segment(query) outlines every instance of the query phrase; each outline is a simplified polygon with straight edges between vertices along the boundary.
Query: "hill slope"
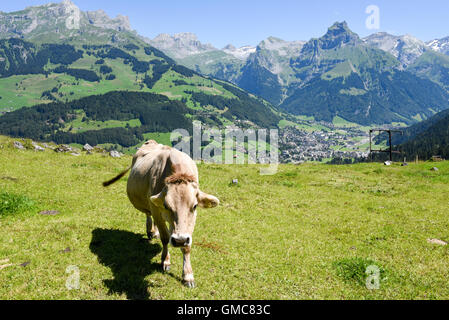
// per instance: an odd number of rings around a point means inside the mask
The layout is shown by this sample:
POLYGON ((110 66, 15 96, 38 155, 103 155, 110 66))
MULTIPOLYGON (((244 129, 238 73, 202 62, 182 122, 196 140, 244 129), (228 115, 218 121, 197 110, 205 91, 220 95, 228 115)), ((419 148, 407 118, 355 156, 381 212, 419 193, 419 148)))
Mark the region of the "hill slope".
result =
POLYGON ((406 69, 422 78, 431 80, 438 84, 444 88, 449 92, 449 56, 440 53, 429 51, 419 57, 415 62, 406 69))
POLYGON ((440 156, 446 159, 449 159, 449 110, 446 110, 427 120, 410 127, 406 129, 404 137, 399 137, 392 142, 395 144, 400 144, 399 148, 409 159, 413 159, 418 155, 420 159, 429 159, 433 156, 440 156))
POLYGON ((82 12, 72 3, 66 0, 60 3, 28 8, 19 12, 0 14, 0 20, 5 22, 0 31, 0 65, 0 114, 23 107, 53 102, 66 103, 93 95, 100 95, 114 91, 148 92, 164 95, 171 99, 180 101, 194 112, 195 118, 207 124, 219 126, 230 125, 274 127, 279 120, 270 104, 249 94, 229 83, 204 76, 178 64, 159 50, 149 45, 129 27, 129 22, 123 16, 112 20, 103 12, 82 12), (75 13, 79 17, 78 28, 73 28, 66 22, 75 13))

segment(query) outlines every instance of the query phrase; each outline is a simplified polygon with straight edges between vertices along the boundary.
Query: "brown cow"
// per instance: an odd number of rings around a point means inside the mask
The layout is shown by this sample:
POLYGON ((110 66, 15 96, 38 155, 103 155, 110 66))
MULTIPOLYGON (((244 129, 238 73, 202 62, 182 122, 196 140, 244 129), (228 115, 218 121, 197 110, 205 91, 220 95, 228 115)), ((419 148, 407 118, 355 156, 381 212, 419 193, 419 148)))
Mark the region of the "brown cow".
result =
POLYGON ((190 259, 191 246, 193 241, 192 236, 194 230, 197 214, 197 207, 208 208, 216 207, 219 203, 218 199, 201 191, 199 187, 197 165, 188 155, 173 148, 161 145, 154 141, 148 141, 139 149, 133 158, 132 166, 115 178, 102 185, 108 186, 123 177, 131 169, 127 187, 127 194, 134 207, 147 215, 147 234, 150 239, 159 235, 163 244, 162 259, 162 266, 164 271, 168 271, 170 267, 170 256, 168 250, 168 244, 181 248, 184 257, 183 280, 186 286, 193 288, 195 284, 190 259), (170 224, 168 230, 166 223, 170 224))

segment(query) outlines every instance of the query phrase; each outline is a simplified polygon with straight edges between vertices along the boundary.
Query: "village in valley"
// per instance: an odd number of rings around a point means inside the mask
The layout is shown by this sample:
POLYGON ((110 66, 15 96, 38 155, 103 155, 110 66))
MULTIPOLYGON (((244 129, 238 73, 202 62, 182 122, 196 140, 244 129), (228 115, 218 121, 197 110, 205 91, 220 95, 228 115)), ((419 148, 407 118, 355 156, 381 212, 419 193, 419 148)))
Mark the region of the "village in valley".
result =
POLYGON ((314 130, 306 130, 293 126, 289 126, 282 129, 279 136, 280 140, 279 146, 281 151, 279 160, 283 163, 300 163, 308 161, 313 161, 324 162, 334 158, 361 158, 368 157, 369 153, 369 133, 361 127, 355 126, 350 126, 340 127, 331 123, 319 122, 320 129, 314 130))

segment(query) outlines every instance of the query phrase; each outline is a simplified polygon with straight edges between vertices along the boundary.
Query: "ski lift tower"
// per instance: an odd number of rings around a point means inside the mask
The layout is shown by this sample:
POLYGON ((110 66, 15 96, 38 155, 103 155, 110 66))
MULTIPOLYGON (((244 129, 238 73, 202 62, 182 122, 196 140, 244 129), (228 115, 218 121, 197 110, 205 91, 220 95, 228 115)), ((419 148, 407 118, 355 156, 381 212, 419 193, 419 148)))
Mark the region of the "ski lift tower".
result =
POLYGON ((370 155, 375 152, 384 153, 389 153, 390 161, 393 161, 393 153, 400 154, 401 152, 393 150, 392 139, 392 134, 395 133, 399 133, 403 136, 403 131, 390 129, 372 129, 369 131, 370 147, 370 155), (373 150, 372 147, 372 136, 374 132, 378 132, 379 134, 383 132, 387 132, 389 136, 389 148, 384 150, 373 150))

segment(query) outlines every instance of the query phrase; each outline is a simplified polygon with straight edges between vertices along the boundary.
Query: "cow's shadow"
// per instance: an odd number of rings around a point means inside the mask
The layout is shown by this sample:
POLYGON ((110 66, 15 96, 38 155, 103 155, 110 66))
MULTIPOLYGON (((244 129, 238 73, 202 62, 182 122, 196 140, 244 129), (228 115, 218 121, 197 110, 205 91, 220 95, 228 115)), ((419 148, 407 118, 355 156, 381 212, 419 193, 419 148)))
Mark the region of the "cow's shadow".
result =
POLYGON ((110 268, 113 273, 114 279, 103 280, 104 284, 109 288, 109 294, 113 293, 126 294, 128 299, 135 300, 142 300, 151 298, 148 292, 148 283, 144 278, 152 273, 161 271, 161 265, 158 263, 151 263, 151 259, 161 252, 161 245, 152 243, 142 236, 128 231, 108 229, 95 229, 92 233, 92 239, 90 245, 91 252, 97 255, 100 263, 110 268))

